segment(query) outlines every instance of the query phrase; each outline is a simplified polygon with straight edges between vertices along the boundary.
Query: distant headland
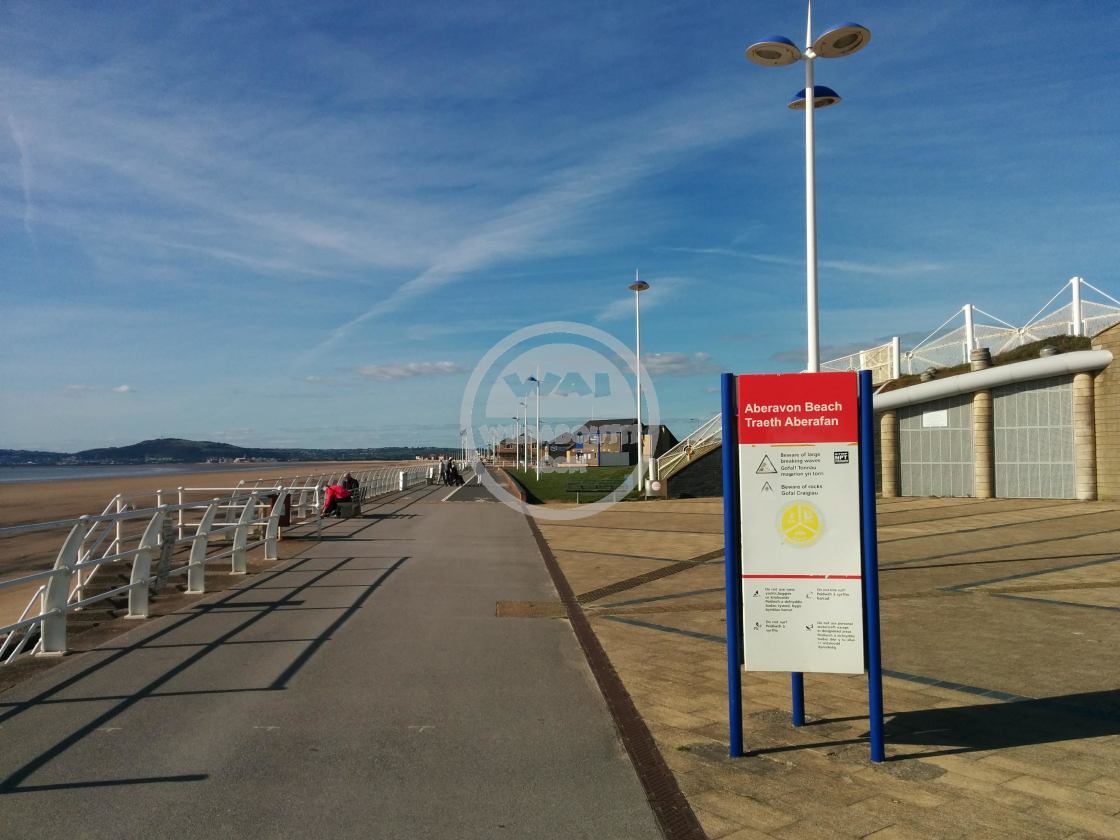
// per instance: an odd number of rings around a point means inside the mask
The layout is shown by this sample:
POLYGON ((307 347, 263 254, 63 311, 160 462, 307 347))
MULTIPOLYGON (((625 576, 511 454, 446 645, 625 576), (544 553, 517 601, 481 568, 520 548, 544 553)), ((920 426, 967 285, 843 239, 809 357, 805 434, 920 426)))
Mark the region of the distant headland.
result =
POLYGON ((0 466, 21 466, 42 465, 47 466, 227 462, 353 461, 396 461, 459 453, 457 449, 442 447, 422 447, 400 446, 365 448, 316 449, 310 448, 255 448, 208 441, 196 441, 174 438, 159 438, 121 447, 106 447, 70 453, 30 450, 0 449, 0 466))

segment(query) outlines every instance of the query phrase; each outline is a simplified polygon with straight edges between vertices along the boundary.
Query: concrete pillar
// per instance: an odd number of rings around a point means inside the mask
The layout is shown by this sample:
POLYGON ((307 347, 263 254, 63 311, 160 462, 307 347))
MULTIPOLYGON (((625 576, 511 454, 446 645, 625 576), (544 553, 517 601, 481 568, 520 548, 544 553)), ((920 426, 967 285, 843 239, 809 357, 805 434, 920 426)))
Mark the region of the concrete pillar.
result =
POLYGON ((899 425, 897 411, 890 410, 882 413, 879 418, 880 428, 880 459, 882 494, 883 498, 893 498, 899 496, 901 487, 900 472, 901 459, 900 454, 900 442, 899 425))
POLYGON ((1074 438, 1075 492, 1077 500, 1095 500, 1097 496, 1097 483, 1094 402, 1094 382, 1092 374, 1085 372, 1076 374, 1073 379, 1073 420, 1074 438))
POLYGON ((991 390, 981 390, 973 393, 972 406, 973 454, 974 466, 974 498, 993 498, 995 494, 994 467, 994 449, 993 404, 991 390))

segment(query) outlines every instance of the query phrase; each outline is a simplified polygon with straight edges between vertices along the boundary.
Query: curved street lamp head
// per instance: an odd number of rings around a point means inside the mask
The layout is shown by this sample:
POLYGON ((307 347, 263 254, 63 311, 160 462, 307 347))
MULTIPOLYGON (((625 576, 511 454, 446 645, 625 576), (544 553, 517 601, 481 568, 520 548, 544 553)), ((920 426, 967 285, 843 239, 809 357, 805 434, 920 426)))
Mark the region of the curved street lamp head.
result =
POLYGON ((786 66, 794 63, 802 57, 802 52, 791 40, 782 36, 772 36, 764 40, 750 45, 745 52, 746 58, 754 63, 765 66, 786 66))
POLYGON ((817 56, 825 58, 836 58, 850 55, 865 47, 870 40, 871 34, 867 28, 859 24, 848 22, 834 26, 817 38, 813 45, 813 51, 817 56))
MULTIPOLYGON (((814 97, 813 101, 814 109, 818 109, 831 106, 841 101, 841 97, 832 89, 826 86, 820 85, 814 85, 814 97)), ((788 103, 788 107, 793 110, 805 110, 805 88, 797 93, 793 99, 788 103)))
POLYGON ((650 288, 649 284, 645 281, 639 280, 629 285, 629 289, 637 293, 647 290, 650 288))

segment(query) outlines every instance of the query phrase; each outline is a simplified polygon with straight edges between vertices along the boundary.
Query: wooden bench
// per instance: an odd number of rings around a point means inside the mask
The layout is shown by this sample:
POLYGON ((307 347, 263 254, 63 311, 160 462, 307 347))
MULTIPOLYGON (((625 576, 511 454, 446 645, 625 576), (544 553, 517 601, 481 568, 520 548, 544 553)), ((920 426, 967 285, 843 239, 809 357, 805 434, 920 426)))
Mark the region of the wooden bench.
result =
POLYGON ((617 489, 616 485, 606 482, 583 481, 585 482, 571 481, 566 483, 565 493, 576 493, 576 502, 579 503, 579 493, 594 493, 601 497, 606 495, 617 489))

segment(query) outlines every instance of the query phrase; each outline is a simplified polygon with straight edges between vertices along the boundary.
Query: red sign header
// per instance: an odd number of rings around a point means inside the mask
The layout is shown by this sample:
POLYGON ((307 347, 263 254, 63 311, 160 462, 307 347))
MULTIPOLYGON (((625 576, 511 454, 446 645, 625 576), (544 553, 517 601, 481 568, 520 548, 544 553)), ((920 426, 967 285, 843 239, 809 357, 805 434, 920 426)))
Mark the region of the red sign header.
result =
POLYGON ((791 374, 751 374, 738 376, 739 444, 820 443, 854 443, 858 441, 858 381, 856 372, 827 372, 791 374))

